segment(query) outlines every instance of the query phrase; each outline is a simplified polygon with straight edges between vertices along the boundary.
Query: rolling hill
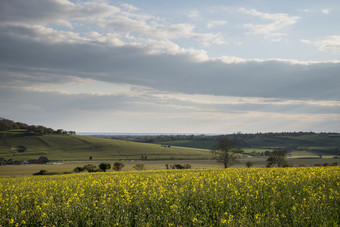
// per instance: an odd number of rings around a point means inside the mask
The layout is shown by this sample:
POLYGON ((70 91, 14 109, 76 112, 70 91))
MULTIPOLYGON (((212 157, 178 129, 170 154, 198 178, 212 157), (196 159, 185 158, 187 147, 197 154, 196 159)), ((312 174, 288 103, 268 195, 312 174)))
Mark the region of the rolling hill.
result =
POLYGON ((205 159, 211 157, 211 155, 208 150, 193 148, 186 148, 173 146, 169 147, 165 147, 160 145, 125 141, 74 135, 57 135, 53 134, 49 135, 41 135, 29 136, 15 132, 13 133, 3 133, 0 137, 0 158, 20 160, 36 159, 41 156, 46 156, 49 160, 56 161, 87 161, 91 155, 95 161, 114 160, 122 160, 139 159, 146 156, 148 160, 163 159, 205 159), (19 147, 23 147, 25 151, 15 149, 19 147))

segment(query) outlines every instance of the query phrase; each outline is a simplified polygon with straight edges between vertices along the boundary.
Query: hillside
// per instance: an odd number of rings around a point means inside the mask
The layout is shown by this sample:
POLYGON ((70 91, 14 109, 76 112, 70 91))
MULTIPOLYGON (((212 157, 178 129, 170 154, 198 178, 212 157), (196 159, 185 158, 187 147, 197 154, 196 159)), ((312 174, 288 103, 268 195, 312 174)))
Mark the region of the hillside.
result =
POLYGON ((174 147, 162 147, 161 145, 132 142, 75 135, 43 135, 29 136, 16 132, 6 133, 2 132, 0 138, 0 158, 19 160, 37 159, 40 156, 44 156, 53 161, 87 161, 91 155, 94 161, 111 160, 118 160, 141 159, 142 156, 146 156, 148 160, 155 159, 203 159, 211 156, 208 150, 190 148, 174 147), (24 151, 17 149, 15 149, 21 147, 25 148, 24 151))
POLYGON ((113 136, 112 139, 121 139, 129 141, 136 141, 155 144, 176 146, 206 149, 210 149, 223 137, 227 137, 235 140, 240 147, 246 151, 258 150, 262 152, 278 148, 283 148, 289 151, 295 155, 300 156, 299 154, 308 155, 340 155, 340 133, 324 133, 302 132, 295 132, 293 133, 268 133, 246 134, 214 135, 215 136, 201 135, 169 135, 147 136, 113 136))

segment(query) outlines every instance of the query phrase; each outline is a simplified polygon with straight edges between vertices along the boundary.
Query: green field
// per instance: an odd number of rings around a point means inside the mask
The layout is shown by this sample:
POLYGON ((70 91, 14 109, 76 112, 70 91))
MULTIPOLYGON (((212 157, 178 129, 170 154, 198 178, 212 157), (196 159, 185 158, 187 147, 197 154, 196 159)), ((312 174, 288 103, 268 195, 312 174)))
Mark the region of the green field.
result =
POLYGON ((7 226, 182 226, 340 226, 340 167, 309 167, 307 168, 287 168, 215 169, 144 171, 114 172, 106 173, 86 173, 50 176, 8 177, 0 177, 0 226, 7 226))
POLYGON ((42 136, 16 136, 0 137, 0 158, 19 160, 37 159, 40 156, 46 156, 49 160, 56 161, 88 161, 90 156, 92 156, 94 161, 117 160, 141 159, 141 156, 145 156, 149 159, 207 159, 210 155, 209 151, 202 149, 186 148, 173 146, 170 148, 166 148, 159 145, 123 141, 74 135, 46 135, 42 136), (21 145, 27 148, 25 152, 20 152, 10 149, 21 145))

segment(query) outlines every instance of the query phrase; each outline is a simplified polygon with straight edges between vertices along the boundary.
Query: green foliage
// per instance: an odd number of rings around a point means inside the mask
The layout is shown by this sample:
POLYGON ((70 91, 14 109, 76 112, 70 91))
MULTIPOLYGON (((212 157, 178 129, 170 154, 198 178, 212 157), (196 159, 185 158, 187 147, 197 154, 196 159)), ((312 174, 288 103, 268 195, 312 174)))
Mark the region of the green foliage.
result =
POLYGON ((115 162, 113 165, 113 170, 117 171, 121 171, 124 166, 124 164, 120 162, 115 162))
POLYGON ((104 172, 107 172, 105 171, 111 168, 111 164, 107 163, 101 163, 101 165, 100 163, 98 167, 104 172))
POLYGON ((267 167, 272 167, 276 165, 279 167, 288 167, 285 159, 287 155, 287 151, 282 149, 276 149, 272 151, 269 158, 267 160, 267 167))
POLYGON ((88 164, 84 166, 83 169, 89 172, 97 172, 98 171, 96 166, 92 164, 88 164))
POLYGON ((132 167, 136 170, 140 170, 138 171, 143 170, 145 169, 145 168, 144 164, 140 163, 139 163, 134 166, 132 167))
POLYGON ((75 168, 74 168, 73 172, 77 173, 82 172, 85 170, 84 167, 77 167, 75 168))
POLYGON ((247 161, 246 164, 246 165, 249 169, 252 165, 253 167, 253 162, 249 161, 247 161))
POLYGON ((36 135, 55 134, 75 134, 75 132, 74 131, 70 131, 68 132, 62 129, 54 130, 52 128, 48 128, 40 125, 28 125, 24 123, 18 122, 14 122, 14 121, 2 118, 0 118, 0 131, 22 130, 28 135, 36 135))

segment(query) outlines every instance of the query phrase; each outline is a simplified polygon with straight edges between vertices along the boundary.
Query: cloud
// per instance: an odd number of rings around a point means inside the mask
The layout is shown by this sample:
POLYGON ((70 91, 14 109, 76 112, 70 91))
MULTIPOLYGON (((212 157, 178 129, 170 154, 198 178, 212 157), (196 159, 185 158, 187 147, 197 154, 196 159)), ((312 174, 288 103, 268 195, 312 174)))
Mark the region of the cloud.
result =
POLYGON ((265 20, 273 21, 273 22, 265 24, 245 24, 244 26, 249 29, 249 34, 251 34, 260 35, 258 34, 264 35, 265 38, 274 41, 280 41, 282 37, 286 34, 281 32, 280 31, 286 28, 291 25, 295 24, 301 18, 297 16, 290 16, 286 14, 281 13, 279 14, 273 14, 265 13, 258 11, 254 9, 250 9, 240 8, 239 11, 240 12, 251 16, 258 17, 265 20))
MULTIPOLYGON (((321 130, 314 125, 326 122, 335 122, 339 120, 340 107, 338 102, 331 103, 325 108, 321 102, 292 100, 237 97, 222 97, 199 95, 189 95, 177 93, 170 93, 159 90, 141 89, 133 89, 128 92, 123 91, 115 94, 68 93, 45 89, 23 89, 19 87, 0 88, 0 102, 3 109, 2 116, 10 116, 11 119, 47 125, 53 127, 85 131, 95 131, 99 129, 103 131, 130 132, 190 132, 206 133, 211 132, 230 133, 238 131, 256 132, 261 131, 287 131, 294 130, 314 129, 321 130), (19 113, 25 113, 24 117, 19 113)), ((336 123, 330 129, 336 129, 336 123)))
MULTIPOLYGON (((206 50, 191 48, 184 48, 176 42, 186 39, 195 46, 196 42, 203 46, 227 44, 221 33, 202 32, 207 27, 213 29, 228 23, 223 20, 205 20, 200 27, 186 22, 174 23, 169 19, 157 17, 143 12, 132 5, 126 4, 113 5, 107 1, 92 1, 42 0, 30 1, 6 0, 1 3, 0 12, 0 104, 3 116, 14 120, 50 125, 59 128, 83 130, 96 129, 107 131, 150 131, 187 132, 225 132, 226 128, 231 132, 238 131, 267 131, 273 128, 280 131, 321 129, 319 124, 325 122, 329 125, 339 121, 340 106, 340 95, 338 91, 340 62, 313 62, 284 59, 247 59, 237 56, 210 57, 206 50), (301 119, 306 120, 296 126, 301 119), (88 126, 78 122, 87 122, 88 126)), ((268 14, 253 10, 239 9, 243 13, 270 22, 262 25, 256 23, 248 24, 249 33, 262 35, 272 40, 281 38, 285 28, 297 22, 298 18, 282 14, 268 14)), ((304 39, 300 41, 307 44, 317 46, 320 50, 338 52, 338 36, 329 36, 322 40, 316 41, 304 39)), ((191 16, 196 17, 201 17, 199 11, 193 12, 191 16)))
POLYGON ((286 98, 300 99, 307 98, 321 100, 332 100, 340 98, 337 86, 340 82, 338 74, 340 67, 340 63, 325 62, 313 63, 274 59, 270 60, 249 60, 232 57, 217 58, 211 59, 202 51, 184 49, 170 42, 163 42, 151 41, 145 45, 122 44, 99 42, 95 40, 78 38, 77 34, 60 32, 63 35, 58 35, 58 31, 33 27, 11 26, 0 26, 0 66, 2 70, 1 78, 8 81, 12 81, 11 73, 19 74, 29 71, 31 76, 24 79, 33 81, 44 78, 43 74, 53 74, 57 77, 67 75, 114 83, 121 83, 149 87, 155 89, 173 92, 181 92, 191 94, 212 94, 210 95, 286 98))
POLYGON ((207 28, 212 28, 218 26, 224 25, 227 24, 227 21, 223 20, 215 20, 213 21, 209 21, 211 22, 207 23, 207 28))
POLYGON ((29 1, 24 2, 17 0, 10 1, 6 0, 0 4, 2 4, 0 12, 0 20, 2 24, 33 26, 33 24, 37 26, 42 25, 44 26, 53 24, 62 25, 72 28, 77 25, 90 26, 95 26, 106 30, 110 32, 119 34, 123 37, 132 34, 139 38, 170 39, 178 39, 183 38, 196 40, 206 46, 214 44, 223 44, 223 39, 221 34, 195 32, 195 25, 184 23, 173 24, 169 23, 164 19, 143 13, 137 12, 137 8, 129 4, 121 4, 120 7, 111 5, 105 2, 95 1, 79 2, 73 3, 66 0, 51 0, 29 1))
POLYGON ((329 14, 330 10, 328 9, 323 9, 320 11, 324 14, 329 14))
POLYGON ((80 2, 73 3, 67 0, 48 0, 26 1, 25 2, 18 0, 5 0, 1 2, 0 19, 1 23, 32 24, 42 25, 53 24, 66 25, 64 26, 72 27, 72 20, 83 20, 83 21, 92 17, 101 17, 101 18, 118 13, 121 10, 117 7, 103 3, 92 1, 82 3, 80 2))
POLYGON ((335 53, 339 53, 340 51, 340 36, 334 35, 333 36, 329 36, 327 37, 323 40, 316 41, 315 40, 314 45, 317 46, 320 51, 326 51, 335 53))
POLYGON ((340 36, 334 35, 332 36, 328 36, 321 40, 314 41, 303 39, 299 40, 303 43, 311 45, 315 47, 320 51, 328 52, 333 53, 340 53, 340 36))

